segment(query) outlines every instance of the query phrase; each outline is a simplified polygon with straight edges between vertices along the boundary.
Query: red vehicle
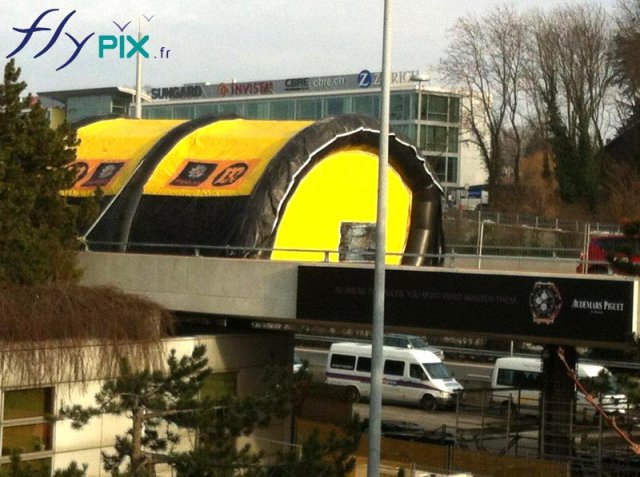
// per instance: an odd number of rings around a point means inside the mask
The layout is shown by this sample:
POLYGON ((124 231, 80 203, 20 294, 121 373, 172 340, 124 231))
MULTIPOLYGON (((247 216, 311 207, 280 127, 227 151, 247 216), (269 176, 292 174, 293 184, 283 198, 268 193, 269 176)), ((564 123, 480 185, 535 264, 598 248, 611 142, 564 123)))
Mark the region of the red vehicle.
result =
POLYGON ((617 235, 610 235, 592 236, 589 243, 587 253, 581 253, 581 261, 577 268, 577 273, 585 273, 585 265, 586 267, 586 273, 601 274, 613 274, 636 275, 640 274, 640 237, 631 237, 619 234, 617 235))

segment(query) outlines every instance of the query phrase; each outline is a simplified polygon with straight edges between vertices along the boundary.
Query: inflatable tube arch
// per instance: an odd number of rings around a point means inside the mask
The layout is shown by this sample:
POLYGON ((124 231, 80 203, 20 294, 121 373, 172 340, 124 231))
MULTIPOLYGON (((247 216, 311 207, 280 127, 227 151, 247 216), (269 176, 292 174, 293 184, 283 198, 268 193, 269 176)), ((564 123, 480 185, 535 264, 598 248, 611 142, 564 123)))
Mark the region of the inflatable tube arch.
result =
MULTIPOLYGON (((85 236, 88 249, 188 254, 198 253, 213 256, 235 256, 293 260, 343 260, 355 257, 371 257, 376 205, 379 123, 371 118, 354 115, 327 118, 316 122, 247 120, 228 116, 208 117, 187 121, 114 119, 95 122, 79 129, 78 162, 88 165, 66 195, 75 200, 84 200, 99 186, 111 198, 85 236), (124 158, 116 171, 116 157, 124 158)), ((396 253, 387 262, 418 265, 436 263, 426 254, 438 254, 443 248, 441 216, 442 189, 424 160, 408 142, 392 134, 389 143, 389 179, 387 251, 396 253)))
MULTIPOLYGON (((89 229, 85 235, 88 239, 104 243, 106 249, 114 249, 114 245, 121 250, 125 249, 129 239, 129 234, 134 216, 142 194, 143 187, 157 165, 179 140, 200 128, 219 120, 234 119, 236 115, 229 114, 227 115, 212 115, 204 116, 188 122, 179 121, 174 124, 166 124, 170 128, 155 142, 145 152, 138 164, 134 174, 129 177, 126 183, 112 200, 104 209, 99 220, 89 229)), ((132 120, 135 122, 129 126, 135 131, 137 125, 149 122, 132 120)))

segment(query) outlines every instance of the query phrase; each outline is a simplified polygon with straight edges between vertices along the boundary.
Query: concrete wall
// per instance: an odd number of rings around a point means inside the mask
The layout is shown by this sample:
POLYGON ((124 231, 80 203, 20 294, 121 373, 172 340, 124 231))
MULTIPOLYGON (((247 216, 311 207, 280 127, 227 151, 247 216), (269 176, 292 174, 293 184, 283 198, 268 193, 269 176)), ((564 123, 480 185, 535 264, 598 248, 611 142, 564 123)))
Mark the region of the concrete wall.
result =
POLYGON ((224 259, 216 258, 86 252, 79 253, 79 264, 84 270, 81 285, 113 285, 127 292, 143 295, 173 311, 186 311, 244 316, 295 318, 297 282, 297 263, 242 259, 224 259))

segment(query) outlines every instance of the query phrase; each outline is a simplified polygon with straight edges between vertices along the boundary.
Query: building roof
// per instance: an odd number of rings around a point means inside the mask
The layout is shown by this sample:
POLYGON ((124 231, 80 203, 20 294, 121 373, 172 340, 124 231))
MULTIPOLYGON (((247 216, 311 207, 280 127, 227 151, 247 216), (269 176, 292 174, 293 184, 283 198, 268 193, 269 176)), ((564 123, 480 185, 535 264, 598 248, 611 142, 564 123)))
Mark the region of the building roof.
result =
MULTIPOLYGON (((66 104, 69 98, 105 95, 135 98, 135 89, 124 87, 102 87, 100 88, 76 89, 71 90, 51 91, 45 91, 37 93, 39 97, 49 98, 64 104, 66 104)), ((142 96, 142 101, 150 101, 151 97, 143 91, 142 96)))

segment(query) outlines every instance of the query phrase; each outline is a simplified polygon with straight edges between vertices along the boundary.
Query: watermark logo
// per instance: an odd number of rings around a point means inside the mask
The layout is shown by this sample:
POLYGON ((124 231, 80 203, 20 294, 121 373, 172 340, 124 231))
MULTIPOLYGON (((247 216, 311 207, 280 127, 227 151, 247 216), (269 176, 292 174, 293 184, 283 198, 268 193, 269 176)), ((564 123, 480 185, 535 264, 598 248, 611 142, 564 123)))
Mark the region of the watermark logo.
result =
MULTIPOLYGON (((60 47, 69 49, 70 54, 65 62, 56 68, 56 72, 62 70, 74 61, 85 48, 92 37, 96 36, 96 32, 90 32, 84 36, 73 31, 72 20, 77 11, 73 10, 68 13, 60 20, 60 9, 53 8, 44 11, 36 17, 31 25, 26 27, 13 27, 14 31, 23 36, 20 42, 5 58, 10 58, 18 54, 29 44, 33 42, 46 42, 40 51, 35 54, 34 59, 41 57, 59 43, 65 43, 60 47)), ((100 59, 115 55, 121 59, 128 59, 139 53, 143 58, 149 58, 150 54, 148 49, 149 35, 134 35, 124 34, 126 30, 132 22, 128 21, 122 25, 116 21, 112 21, 121 34, 97 34, 97 55, 100 59)), ((167 47, 161 46, 155 58, 165 59, 169 58, 170 51, 167 47)), ((143 15, 144 19, 149 22, 153 19, 154 15, 149 16, 143 15)))
POLYGON ((131 58, 136 53, 140 53, 144 58, 149 58, 149 53, 144 49, 143 45, 148 41, 149 37, 148 35, 143 36, 138 40, 129 35, 121 35, 117 36, 113 35, 100 35, 98 53, 99 58, 105 58, 105 50, 118 49, 120 58, 131 58), (130 49, 126 48, 130 45, 130 49), (125 56, 125 48, 127 51, 125 56))

